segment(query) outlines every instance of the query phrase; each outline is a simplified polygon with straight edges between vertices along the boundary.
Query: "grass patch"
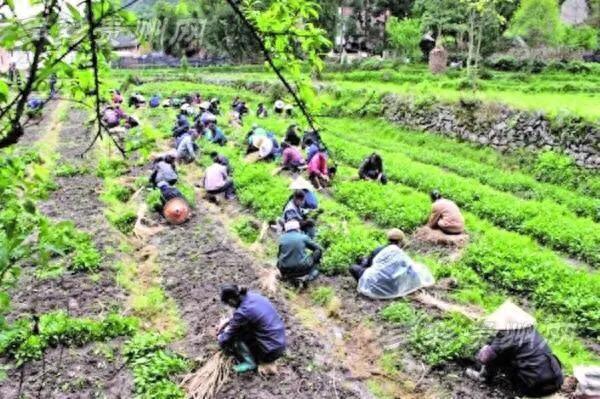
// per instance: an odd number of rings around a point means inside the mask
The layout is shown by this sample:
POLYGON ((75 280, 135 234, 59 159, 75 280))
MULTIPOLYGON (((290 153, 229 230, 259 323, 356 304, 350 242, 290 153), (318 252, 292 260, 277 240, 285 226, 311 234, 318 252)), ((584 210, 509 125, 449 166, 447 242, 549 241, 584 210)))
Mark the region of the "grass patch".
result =
POLYGON ((244 243, 249 244, 254 243, 258 239, 259 233, 259 228, 253 220, 249 218, 242 218, 233 224, 233 229, 240 238, 244 243))

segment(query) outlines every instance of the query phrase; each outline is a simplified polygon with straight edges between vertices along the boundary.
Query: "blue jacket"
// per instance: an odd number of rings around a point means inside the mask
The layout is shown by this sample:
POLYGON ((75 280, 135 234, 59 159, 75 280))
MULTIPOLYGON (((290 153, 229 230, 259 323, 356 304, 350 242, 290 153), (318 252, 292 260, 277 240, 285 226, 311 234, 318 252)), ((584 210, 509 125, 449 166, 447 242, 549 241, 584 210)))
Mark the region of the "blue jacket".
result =
POLYGON ((177 137, 189 131, 190 127, 189 121, 188 121, 187 117, 183 114, 178 114, 177 119, 176 125, 173 129, 173 137, 177 137))
POLYGON ((314 210, 314 209, 318 209, 318 201, 316 196, 315 193, 309 190, 306 189, 302 191, 306 192, 305 193, 305 197, 304 208, 314 210))
POLYGON ((307 150, 307 157, 306 162, 308 163, 312 158, 319 150, 319 146, 313 143, 313 144, 310 145, 307 150))
POLYGON ((151 108, 155 108, 159 106, 160 104, 160 97, 155 95, 150 99, 149 104, 151 108))
POLYGON ((254 292, 248 292, 243 298, 241 304, 235 311, 228 325, 218 336, 218 340, 221 347, 226 346, 235 340, 244 337, 252 336, 256 341, 263 353, 267 354, 277 350, 283 350, 286 346, 285 326, 281 318, 272 304, 266 297, 254 292))

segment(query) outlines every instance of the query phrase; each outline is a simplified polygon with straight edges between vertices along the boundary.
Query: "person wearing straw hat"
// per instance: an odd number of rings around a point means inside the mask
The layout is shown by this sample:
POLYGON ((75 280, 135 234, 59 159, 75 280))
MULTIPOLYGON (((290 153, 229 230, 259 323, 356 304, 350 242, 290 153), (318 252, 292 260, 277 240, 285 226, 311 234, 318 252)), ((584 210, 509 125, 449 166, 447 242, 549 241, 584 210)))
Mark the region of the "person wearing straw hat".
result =
POLYGON ((514 386, 522 395, 532 397, 540 397, 550 395, 558 391, 563 383, 563 375, 560 362, 552 352, 545 340, 534 327, 535 319, 522 309, 510 301, 507 301, 485 319, 484 325, 497 333, 490 343, 481 348, 476 357, 477 361, 482 365, 480 370, 467 369, 466 374, 469 378, 479 381, 489 381, 499 371, 505 372, 510 378, 514 386))
POLYGON ((188 204, 181 192, 176 188, 164 181, 160 181, 157 186, 161 192, 162 213, 166 220, 171 224, 178 225, 183 223, 188 220, 191 212, 188 204))
POLYGON ((300 230, 300 223, 296 218, 285 223, 285 233, 279 238, 279 245, 277 266, 283 279, 299 279, 302 284, 316 279, 319 274, 318 267, 324 250, 310 238, 300 230), (312 251, 311 255, 307 252, 312 251))
MULTIPOLYGON (((289 189, 294 190, 301 190, 305 193, 305 198, 304 202, 301 206, 302 209, 307 210, 314 210, 318 209, 318 200, 314 192, 314 188, 311 183, 301 176, 297 176, 290 184, 289 189)), ((293 194, 289 197, 288 201, 293 200, 293 194)))
POLYGON ((275 113, 280 115, 283 114, 285 106, 285 102, 280 99, 278 100, 276 100, 274 104, 274 111, 275 113))
POLYGON ((258 293, 233 284, 227 284, 221 287, 220 299, 225 304, 235 309, 231 318, 227 320, 218 328, 217 337, 220 346, 225 352, 234 356, 238 363, 233 368, 236 373, 244 373, 256 370, 259 363, 272 363, 282 356, 286 349, 286 335, 284 322, 271 302, 265 297, 258 293))
POLYGON ((399 229, 395 228, 391 229, 387 232, 388 243, 380 246, 375 249, 366 257, 362 257, 357 264, 351 266, 349 270, 350 274, 358 281, 366 270, 373 265, 373 261, 376 256, 385 248, 390 245, 394 245, 401 248, 405 245, 406 239, 404 233, 399 229))
POLYGON ((258 150, 258 159, 260 160, 269 161, 274 159, 275 155, 275 148, 273 139, 272 139, 265 135, 259 135, 253 137, 252 143, 252 147, 257 148, 258 150))

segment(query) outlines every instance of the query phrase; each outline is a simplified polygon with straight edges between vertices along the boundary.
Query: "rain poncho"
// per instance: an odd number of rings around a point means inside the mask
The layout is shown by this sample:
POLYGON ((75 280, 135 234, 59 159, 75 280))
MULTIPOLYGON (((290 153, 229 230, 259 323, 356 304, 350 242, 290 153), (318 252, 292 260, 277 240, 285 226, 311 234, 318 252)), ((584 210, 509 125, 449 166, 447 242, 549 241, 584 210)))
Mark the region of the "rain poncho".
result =
POLYGON ((429 286, 434 283, 433 277, 426 267, 412 261, 405 252, 395 245, 389 245, 380 252, 373 260, 372 266, 367 269, 361 277, 358 284, 358 291, 364 295, 376 299, 390 299, 407 295, 423 287, 429 286))

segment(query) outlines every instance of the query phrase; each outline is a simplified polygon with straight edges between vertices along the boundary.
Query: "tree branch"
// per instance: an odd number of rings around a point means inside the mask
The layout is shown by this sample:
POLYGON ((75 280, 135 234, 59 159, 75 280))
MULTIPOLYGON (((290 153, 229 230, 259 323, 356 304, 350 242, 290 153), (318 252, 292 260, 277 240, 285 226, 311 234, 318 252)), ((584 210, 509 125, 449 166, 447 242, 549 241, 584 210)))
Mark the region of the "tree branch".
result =
MULTIPOLYGON (((44 26, 40 31, 37 39, 35 43, 35 48, 32 62, 27 81, 23 89, 11 104, 14 106, 16 100, 16 112, 10 122, 11 129, 7 135, 0 138, 0 148, 2 148, 17 143, 19 139, 23 134, 23 128, 21 122, 21 117, 25 109, 29 95, 32 91, 36 80, 40 64, 41 58, 47 44, 46 34, 55 23, 57 18, 54 10, 58 0, 52 0, 43 11, 43 14, 45 22, 44 26)), ((3 110, 2 116, 8 111, 3 110)))
MULTIPOLYGON (((59 18, 58 13, 52 14, 52 10, 56 7, 58 0, 51 0, 49 7, 45 8, 43 14, 45 19, 45 23, 35 44, 34 54, 26 84, 6 107, 0 109, 0 120, 15 107, 14 115, 11 119, 8 134, 0 136, 0 149, 17 143, 24 133, 23 127, 21 123, 21 119, 30 94, 37 89, 39 83, 37 75, 40 65, 40 61, 45 50, 47 42, 44 34, 54 25, 59 18)), ((52 61, 46 68, 52 68, 64 60, 67 56, 78 48, 89 36, 89 28, 87 33, 72 44, 57 58, 52 61)), ((104 19, 111 17, 130 7, 140 0, 130 0, 128 3, 103 15, 92 23, 94 27, 100 26, 104 19)), ((117 147, 123 152, 119 145, 117 147)))
POLYGON ((315 131, 319 130, 317 129, 313 118, 308 111, 304 102, 299 96, 283 75, 278 67, 274 63, 273 59, 262 38, 255 27, 249 21, 239 7, 235 0, 226 0, 252 34, 253 38, 257 41, 266 60, 287 90, 293 97, 311 128, 315 131))

